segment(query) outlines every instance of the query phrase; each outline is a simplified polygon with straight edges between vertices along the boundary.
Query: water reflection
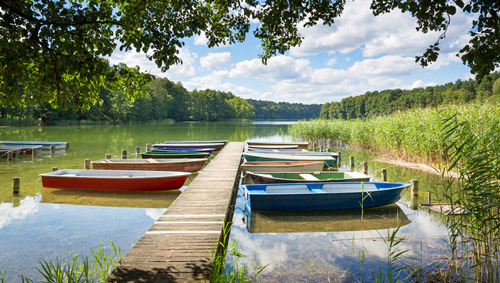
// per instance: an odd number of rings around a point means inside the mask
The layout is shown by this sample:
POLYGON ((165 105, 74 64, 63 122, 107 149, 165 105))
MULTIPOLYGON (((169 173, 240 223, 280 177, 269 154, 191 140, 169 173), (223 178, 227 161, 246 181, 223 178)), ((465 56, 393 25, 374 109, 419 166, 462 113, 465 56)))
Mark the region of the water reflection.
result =
POLYGON ((358 210, 303 212, 291 212, 286 211, 282 212, 270 212, 250 211, 246 205, 244 222, 249 233, 283 233, 330 232, 377 230, 395 228, 412 223, 398 205, 393 204, 385 206, 369 209, 362 211, 358 210))
POLYGON ((178 190, 153 192, 112 192, 100 191, 78 190, 52 189, 43 188, 41 203, 66 204, 92 206, 117 207, 155 208, 166 208, 182 193, 178 190))
POLYGON ((41 195, 34 197, 27 197, 21 200, 17 198, 16 202, 8 203, 10 202, 4 202, 0 203, 0 229, 12 223, 12 221, 18 220, 25 219, 35 214, 38 210, 40 199, 41 195))

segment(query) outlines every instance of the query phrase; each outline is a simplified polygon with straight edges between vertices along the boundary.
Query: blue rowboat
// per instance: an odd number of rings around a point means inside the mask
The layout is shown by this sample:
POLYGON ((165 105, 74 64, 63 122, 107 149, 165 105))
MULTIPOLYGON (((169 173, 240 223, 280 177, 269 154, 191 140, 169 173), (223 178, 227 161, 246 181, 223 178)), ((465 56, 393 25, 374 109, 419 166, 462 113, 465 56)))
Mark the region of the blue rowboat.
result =
POLYGON ((252 211, 318 211, 360 209, 383 206, 397 202, 400 198, 404 190, 411 184, 401 183, 375 182, 348 182, 344 183, 316 183, 294 184, 272 184, 250 185, 243 185, 245 192, 246 203, 252 211))
POLYGON ((154 148, 150 150, 152 151, 150 152, 207 152, 211 154, 215 149, 216 148, 154 148))
POLYGON ((0 144, 4 145, 27 146, 42 146, 42 149, 46 150, 50 150, 52 145, 54 145, 56 150, 59 149, 66 149, 68 143, 64 142, 49 142, 29 141, 0 141, 0 144))

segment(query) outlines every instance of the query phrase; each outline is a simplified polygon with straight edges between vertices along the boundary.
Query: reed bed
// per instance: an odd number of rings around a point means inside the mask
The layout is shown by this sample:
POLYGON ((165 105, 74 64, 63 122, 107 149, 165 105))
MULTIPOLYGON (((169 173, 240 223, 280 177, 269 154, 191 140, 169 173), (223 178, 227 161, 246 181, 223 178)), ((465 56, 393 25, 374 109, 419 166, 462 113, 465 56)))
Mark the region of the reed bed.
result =
POLYGON ((435 108, 419 109, 396 113, 389 116, 380 116, 364 120, 359 119, 351 120, 323 120, 303 121, 291 126, 289 132, 294 139, 312 141, 328 140, 332 143, 340 143, 376 149, 389 152, 398 157, 413 161, 436 162, 441 162, 444 149, 449 141, 445 136, 441 128, 443 121, 454 114, 458 123, 467 121, 474 128, 481 132, 487 131, 494 122, 500 122, 500 105, 472 103, 473 104, 447 106, 435 108))

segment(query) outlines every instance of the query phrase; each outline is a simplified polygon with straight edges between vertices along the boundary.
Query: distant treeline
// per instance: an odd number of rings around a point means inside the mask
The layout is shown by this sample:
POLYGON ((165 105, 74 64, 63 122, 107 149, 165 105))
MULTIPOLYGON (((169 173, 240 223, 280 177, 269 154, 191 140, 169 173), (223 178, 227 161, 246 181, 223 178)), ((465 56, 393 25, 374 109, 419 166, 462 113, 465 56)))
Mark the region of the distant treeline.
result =
POLYGON ((365 118, 382 115, 387 115, 399 111, 415 108, 435 107, 447 104, 457 104, 475 101, 493 101, 500 102, 500 73, 496 72, 485 78, 480 82, 470 79, 466 81, 459 80, 454 83, 448 83, 444 85, 408 90, 397 89, 368 92, 362 95, 345 98, 338 102, 325 103, 321 109, 320 118, 325 119, 346 119, 365 118))
POLYGON ((270 101, 264 101, 260 100, 248 99, 247 101, 253 106, 254 110, 254 118, 257 119, 314 119, 318 118, 321 110, 321 104, 310 104, 294 103, 280 102, 278 103, 270 101))
POLYGON ((276 103, 269 101, 246 100, 236 96, 231 93, 212 90, 196 90, 189 92, 179 83, 173 82, 167 79, 156 78, 148 83, 144 96, 134 101, 129 100, 123 92, 101 89, 99 96, 101 102, 85 110, 80 110, 53 108, 48 104, 36 105, 28 105, 24 107, 14 108, 0 107, 0 122, 12 123, 12 121, 39 121, 45 125, 51 125, 63 123, 70 121, 88 121, 119 123, 153 121, 172 119, 178 121, 218 121, 230 119, 301 119, 318 118, 321 105, 308 105, 293 103, 276 103))

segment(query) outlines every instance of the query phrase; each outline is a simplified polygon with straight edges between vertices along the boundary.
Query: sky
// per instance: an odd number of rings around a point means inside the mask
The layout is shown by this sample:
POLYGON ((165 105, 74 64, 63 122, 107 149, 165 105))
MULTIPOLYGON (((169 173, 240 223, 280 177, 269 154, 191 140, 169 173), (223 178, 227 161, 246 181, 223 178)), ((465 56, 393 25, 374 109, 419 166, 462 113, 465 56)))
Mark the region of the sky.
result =
POLYGON ((474 18, 459 11, 453 16, 445 39, 441 40, 439 60, 424 69, 415 60, 415 56, 423 54, 428 46, 434 43, 439 37, 440 33, 430 32, 426 34, 416 31, 416 20, 408 14, 404 14, 397 10, 390 13, 375 17, 369 7, 371 2, 366 0, 347 1, 342 16, 331 26, 318 25, 308 28, 298 28, 304 39, 300 47, 295 47, 284 54, 272 57, 265 66, 258 57, 262 50, 260 42, 249 33, 245 42, 233 45, 210 48, 206 46, 206 39, 203 35, 186 39, 180 54, 183 64, 171 66, 167 72, 162 73, 155 63, 148 60, 144 53, 137 53, 133 50, 126 52, 115 51, 109 59, 112 64, 124 63, 130 66, 138 66, 143 71, 181 83, 188 91, 208 89, 230 92, 245 99, 271 100, 276 102, 321 103, 339 101, 343 98, 363 94, 368 91, 400 88, 405 89, 438 85, 473 78, 468 67, 463 64, 457 53, 470 39, 468 33, 474 18))

